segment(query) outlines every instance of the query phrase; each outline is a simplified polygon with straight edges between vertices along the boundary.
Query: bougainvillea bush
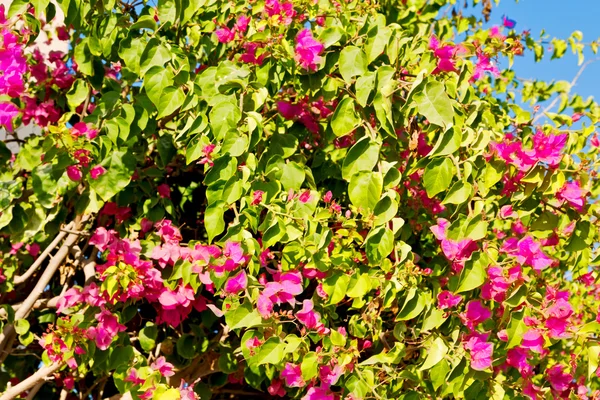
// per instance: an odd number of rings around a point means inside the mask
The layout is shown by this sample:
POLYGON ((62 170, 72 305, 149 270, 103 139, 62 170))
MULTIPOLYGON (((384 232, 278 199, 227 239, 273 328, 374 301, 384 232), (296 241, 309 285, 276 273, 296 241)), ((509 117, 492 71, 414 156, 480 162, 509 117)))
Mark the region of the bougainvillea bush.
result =
POLYGON ((15 152, 0 143, 1 172, 0 208, 0 399, 155 399, 284 398, 310 400, 407 399, 600 399, 600 323, 598 167, 600 106, 573 93, 574 82, 521 80, 510 67, 515 57, 560 58, 571 50, 584 68, 584 54, 595 53, 599 42, 584 41, 580 31, 565 39, 538 38, 519 30, 514 20, 494 14, 494 3, 460 4, 453 0, 309 1, 125 0, 16 0, 1 13, 0 121, 15 152), (68 45, 67 52, 43 51, 48 42, 34 41, 41 34, 68 45), (13 133, 21 125, 38 126, 39 133, 23 140, 13 133))

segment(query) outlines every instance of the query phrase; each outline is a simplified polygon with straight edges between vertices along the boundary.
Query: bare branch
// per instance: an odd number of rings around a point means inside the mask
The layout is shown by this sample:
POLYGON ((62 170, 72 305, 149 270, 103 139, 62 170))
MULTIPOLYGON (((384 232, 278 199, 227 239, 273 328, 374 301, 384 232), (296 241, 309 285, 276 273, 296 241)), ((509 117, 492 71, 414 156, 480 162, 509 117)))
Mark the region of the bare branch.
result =
MULTIPOLYGON (((64 242, 55 255, 50 261, 36 285, 32 291, 15 313, 15 320, 23 319, 28 315, 33 308, 36 302, 43 293, 45 288, 53 277, 55 273, 69 253, 71 247, 79 240, 80 236, 75 234, 69 234, 64 242)), ((16 336, 13 324, 6 324, 0 336, 0 362, 3 362, 9 354, 13 342, 16 336)), ((87 220, 87 216, 82 219, 78 216, 78 221, 75 222, 77 229, 87 220)))
MULTIPOLYGON (((58 245, 67 234, 67 233, 61 231, 51 243, 46 248, 30 267, 23 275, 17 276, 14 279, 14 285, 18 285, 25 282, 30 278, 43 262, 49 255, 58 245)), ((72 221, 67 227, 73 227, 73 222, 72 221)))
POLYGON ((49 366, 45 366, 29 377, 18 384, 8 389, 0 396, 0 400, 11 400, 17 398, 20 394, 29 389, 32 388, 40 383, 44 382, 45 378, 51 375, 56 372, 61 368, 63 364, 56 363, 49 366))

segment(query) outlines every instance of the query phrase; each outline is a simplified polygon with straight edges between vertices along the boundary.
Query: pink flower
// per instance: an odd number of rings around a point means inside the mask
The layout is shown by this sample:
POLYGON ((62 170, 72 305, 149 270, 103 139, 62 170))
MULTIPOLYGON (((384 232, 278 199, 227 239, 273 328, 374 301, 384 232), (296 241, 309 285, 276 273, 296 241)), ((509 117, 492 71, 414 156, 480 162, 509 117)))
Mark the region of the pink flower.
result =
POLYGON ((26 245, 26 249, 31 256, 35 259, 39 254, 41 249, 40 248, 39 244, 35 243, 26 245))
POLYGON ((285 385, 288 387, 304 387, 305 383, 301 375, 301 369, 300 365, 295 365, 290 363, 286 363, 286 364, 280 375, 281 378, 285 380, 285 385))
POLYGON ((573 181, 571 182, 565 182, 563 186, 559 190, 556 195, 556 199, 567 202, 579 212, 583 212, 586 201, 586 191, 581 188, 579 181, 573 181))
POLYGON ((506 360, 506 364, 515 368, 525 377, 530 376, 532 372, 532 366, 527 362, 528 356, 527 350, 520 347, 516 347, 508 350, 506 360))
POLYGON ((226 27, 222 27, 222 28, 216 30, 215 33, 220 43, 228 43, 234 40, 235 36, 235 31, 226 27))
POLYGON ((538 272, 552 265, 553 260, 546 255, 541 249, 541 243, 537 242, 529 235, 518 241, 514 238, 506 239, 500 250, 516 257, 518 263, 522 265, 528 265, 538 272))
POLYGON ((198 160, 198 164, 208 164, 211 166, 215 165, 214 164, 212 160, 212 153, 216 147, 216 145, 214 144, 205 145, 202 151, 204 156, 199 162, 198 160))
POLYGON ((264 192, 260 190, 256 190, 253 192, 251 205, 256 205, 262 202, 264 192))
POLYGON ((308 390, 305 396, 300 400, 335 400, 335 397, 328 387, 323 387, 311 386, 308 390))
POLYGON ((438 59, 438 63, 436 69, 431 73, 436 74, 442 71, 449 72, 456 72, 455 62, 453 58, 457 50, 454 46, 447 45, 443 47, 435 35, 430 38, 429 44, 429 48, 434 51, 434 56, 438 59))
POLYGON ((68 289, 58 301, 57 304, 57 308, 56 313, 63 313, 64 310, 72 307, 83 302, 83 296, 81 290, 78 288, 73 287, 73 288, 68 289))
POLYGON ((82 178, 82 173, 79 167, 75 166, 71 165, 73 166, 68 166, 66 169, 67 175, 71 180, 76 182, 81 180, 82 178))
POLYGON ((490 28, 489 33, 490 37, 493 38, 503 41, 506 39, 506 35, 505 37, 501 32, 500 27, 496 26, 494 26, 490 28))
POLYGON ((304 29, 296 36, 295 59, 301 67, 310 71, 316 71, 319 63, 322 61, 320 55, 324 50, 324 45, 314 39, 310 30, 311 29, 304 29))
POLYGON ((18 116, 20 112, 16 105, 10 102, 2 102, 0 105, 0 125, 4 126, 9 132, 13 132, 13 119, 18 116))
POLYGON ((243 44, 245 52, 241 54, 239 59, 240 61, 248 64, 261 65, 264 59, 267 55, 267 52, 262 52, 258 57, 256 54, 257 50, 265 45, 264 44, 253 42, 247 42, 243 44))
POLYGON ((453 294, 452 292, 446 290, 439 293, 437 297, 438 303, 438 308, 443 309, 441 310, 448 308, 452 308, 459 304, 462 300, 462 296, 453 294))
POLYGON ((118 323, 118 319, 107 310, 103 310, 95 316, 99 324, 95 327, 88 328, 87 335, 90 339, 95 340, 97 347, 101 350, 106 350, 110 345, 119 332, 125 331, 126 327, 123 325, 118 323))
POLYGON ((159 371, 162 376, 167 377, 173 376, 175 374, 174 369, 173 371, 174 367, 171 363, 166 362, 166 360, 164 356, 160 356, 154 363, 152 363, 150 367, 155 371, 159 371))
POLYGON ((107 172, 105 168, 100 165, 95 165, 97 166, 92 167, 90 171, 90 175, 92 179, 96 179, 107 172))
POLYGON ((313 312, 314 305, 312 301, 307 299, 303 301, 303 306, 302 310, 296 313, 296 318, 310 330, 315 329, 319 324, 320 314, 314 311, 313 312))
POLYGON ((502 207, 500 211, 500 217, 503 219, 514 218, 518 216, 516 212, 513 211, 513 209, 512 205, 506 205, 502 207))
POLYGON ((482 298, 488 300, 494 300, 498 302, 504 301, 506 292, 511 284, 504 276, 504 270, 500 267, 491 267, 487 269, 488 280, 482 288, 482 298))
POLYGON ((595 133, 590 140, 590 144, 594 147, 600 147, 600 139, 599 139, 597 134, 595 133))
POLYGON ((231 260, 236 264, 240 264, 246 261, 245 260, 242 249, 240 243, 230 241, 226 241, 225 247, 223 251, 223 255, 231 260))
POLYGON ((298 199, 300 202, 305 203, 309 202, 311 198, 311 194, 310 190, 305 190, 300 195, 298 199))
POLYGON ((241 34, 246 32, 247 29, 251 18, 245 15, 240 15, 235 23, 234 27, 235 31, 241 34))
POLYGON ((135 385, 142 385, 145 381, 146 380, 140 378, 136 369, 135 368, 131 368, 128 375, 124 380, 124 381, 133 383, 135 385))
POLYGON ((171 193, 169 185, 165 183, 159 185, 157 189, 158 193, 161 198, 165 198, 169 199, 170 197, 170 193, 171 193))
POLYGON ((250 350, 252 350, 262 345, 263 342, 259 339, 256 337, 252 337, 252 338, 247 340, 245 343, 246 347, 250 350))
POLYGON ((481 323, 485 321, 491 317, 491 311, 487 308, 478 300, 472 300, 467 303, 466 307, 466 311, 460 314, 460 318, 464 325, 468 327, 472 331, 481 323))
POLYGON ((505 16, 503 16, 502 19, 503 22, 503 26, 509 29, 511 29, 515 28, 516 25, 516 21, 512 20, 505 16))
POLYGON ((489 335, 488 333, 472 333, 466 337, 466 341, 464 344, 464 348, 470 352, 471 358, 471 368, 481 371, 489 368, 492 366, 493 344, 486 341, 489 335))
POLYGON ((277 0, 266 0, 264 9, 266 13, 269 17, 277 17, 278 22, 282 23, 285 25, 290 25, 294 16, 296 15, 296 11, 294 10, 292 2, 284 2, 282 3, 277 0))
POLYGON ((319 370, 319 376, 321 381, 323 385, 328 387, 336 384, 340 377, 344 372, 344 368, 338 365, 335 365, 332 370, 329 365, 322 365, 319 370))
POLYGON ((522 339, 521 346, 522 348, 530 350, 540 354, 544 353, 544 339, 542 334, 540 330, 538 329, 531 328, 524 334, 522 339))
POLYGON ((567 300, 562 298, 555 301, 554 305, 545 310, 545 313, 547 317, 545 324, 548 331, 548 335, 552 338, 559 339, 569 337, 568 333, 566 332, 570 323, 569 319, 573 313, 573 308, 567 300))
POLYGON ((283 382, 279 379, 274 379, 271 381, 271 385, 267 389, 269 394, 273 396, 283 397, 287 394, 283 386, 283 382))
POLYGON ((98 132, 95 128, 94 130, 91 125, 83 122, 79 122, 74 124, 72 130, 71 128, 71 133, 74 137, 78 137, 86 135, 90 141, 91 140, 92 140, 97 136, 98 132))
POLYGON ((303 292, 302 281, 302 277, 299 272, 293 271, 295 272, 287 272, 280 275, 278 281, 270 282, 266 283, 264 290, 259 295, 257 305, 259 313, 265 318, 269 318, 275 304, 281 304, 282 302, 286 302, 293 306, 295 303, 295 296, 303 292))
POLYGON ((529 155, 541 162, 547 163, 551 167, 557 167, 562 157, 561 153, 566 144, 568 134, 553 135, 553 134, 546 135, 541 131, 539 129, 533 137, 533 150, 528 152, 529 155))
POLYGON ((482 53, 477 53, 478 60, 475 66, 474 72, 470 80, 472 82, 479 80, 486 72, 490 72, 494 77, 498 77, 500 73, 497 67, 491 59, 482 53))
POLYGON ((228 279, 225 285, 224 290, 225 294, 236 294, 245 290, 247 286, 247 276, 244 270, 233 277, 228 279))
POLYGON ((325 195, 323 197, 323 201, 326 203, 330 203, 332 201, 333 195, 331 191, 327 191, 325 195))
POLYGON ((546 373, 547 380, 549 381, 551 386, 555 391, 559 392, 563 392, 567 390, 572 385, 573 376, 569 374, 564 372, 564 365, 557 364, 547 370, 546 373))

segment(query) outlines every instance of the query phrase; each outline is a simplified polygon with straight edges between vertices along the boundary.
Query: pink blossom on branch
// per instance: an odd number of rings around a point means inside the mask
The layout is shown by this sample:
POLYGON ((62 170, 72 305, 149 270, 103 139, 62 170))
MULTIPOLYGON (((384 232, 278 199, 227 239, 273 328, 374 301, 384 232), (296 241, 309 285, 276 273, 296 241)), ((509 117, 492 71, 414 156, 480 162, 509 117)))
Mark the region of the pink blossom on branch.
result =
POLYGON ((10 102, 2 102, 0 105, 0 125, 5 127, 9 132, 13 132, 14 128, 13 123, 14 118, 18 116, 20 112, 16 105, 10 102))
POLYGON ((316 71, 322 59, 320 55, 324 50, 324 45, 313 38, 310 29, 304 29, 298 33, 296 38, 295 57, 296 62, 303 68, 310 71, 316 71))
POLYGON ((224 290, 225 294, 236 294, 245 290, 248 282, 246 273, 243 269, 241 272, 234 276, 228 279, 225 285, 224 290))
POLYGON ((586 197, 587 191, 582 189, 579 181, 573 181, 571 182, 565 182, 556 194, 556 198, 561 201, 566 202, 578 211, 583 212, 586 201, 586 197))

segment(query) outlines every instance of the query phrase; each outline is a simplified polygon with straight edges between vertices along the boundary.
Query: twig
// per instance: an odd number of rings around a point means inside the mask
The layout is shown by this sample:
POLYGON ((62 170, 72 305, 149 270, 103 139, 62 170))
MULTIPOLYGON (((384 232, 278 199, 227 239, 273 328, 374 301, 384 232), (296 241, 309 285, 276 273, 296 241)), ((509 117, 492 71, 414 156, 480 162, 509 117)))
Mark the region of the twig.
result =
POLYGON ((20 394, 29 389, 32 388, 42 382, 44 382, 45 378, 59 370, 63 364, 60 363, 56 363, 49 366, 45 366, 29 377, 18 384, 8 389, 0 396, 0 400, 12 400, 18 397, 20 394))
MULTIPOLYGON (((68 233, 61 231, 56 237, 44 251, 35 261, 23 275, 14 277, 14 285, 18 285, 28 280, 42 263, 48 256, 51 252, 60 242, 68 233)), ((67 227, 68 229, 74 224, 71 222, 67 227)))
MULTIPOLYGON (((568 88, 567 94, 569 94, 572 88, 573 88, 584 71, 589 65, 599 60, 600 58, 589 60, 581 66, 579 70, 569 85, 569 90, 568 88)), ((533 119, 531 125, 533 125, 556 105, 560 99, 560 96, 556 96, 553 100, 544 110, 533 119)))
POLYGON ((45 381, 42 381, 37 384, 30 390, 26 399, 27 400, 33 400, 35 396, 37 393, 45 383, 45 381))
MULTIPOLYGON (((15 313, 15 320, 23 319, 27 316, 38 299, 42 294, 55 273, 69 253, 70 249, 79 239, 79 235, 69 234, 64 243, 59 249, 55 255, 50 261, 36 285, 32 291, 15 313)), ((0 336, 0 363, 2 363, 8 355, 13 342, 15 338, 14 324, 6 324, 0 336)), ((77 225, 81 224, 87 220, 87 217, 82 220, 78 218, 77 225)))

